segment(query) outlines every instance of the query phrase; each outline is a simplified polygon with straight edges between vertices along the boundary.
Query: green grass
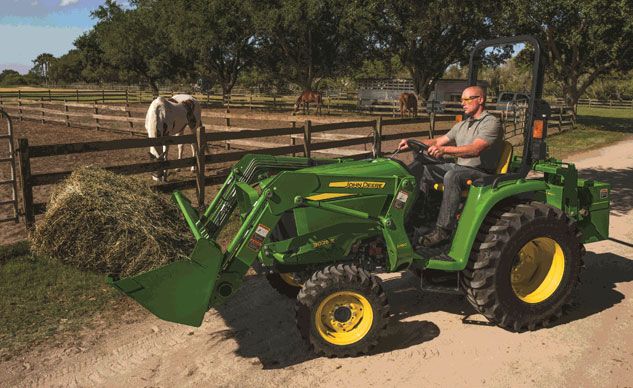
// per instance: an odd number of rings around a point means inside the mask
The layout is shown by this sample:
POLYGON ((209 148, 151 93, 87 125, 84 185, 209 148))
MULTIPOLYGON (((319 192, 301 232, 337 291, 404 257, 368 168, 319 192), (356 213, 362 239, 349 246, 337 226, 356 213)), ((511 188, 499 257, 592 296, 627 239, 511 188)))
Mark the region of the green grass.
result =
POLYGON ((578 108, 577 119, 577 124, 574 130, 551 136, 547 139, 550 155, 556 158, 561 159, 573 153, 588 151, 608 145, 625 139, 633 134, 633 109, 613 109, 581 107, 578 108))
POLYGON ((80 271, 60 263, 36 257, 30 253, 28 243, 22 242, 16 244, 0 247, 0 322, 0 360, 9 359, 29 348, 59 333, 76 331, 88 325, 95 314, 105 309, 118 298, 118 293, 105 284, 103 275, 80 271))

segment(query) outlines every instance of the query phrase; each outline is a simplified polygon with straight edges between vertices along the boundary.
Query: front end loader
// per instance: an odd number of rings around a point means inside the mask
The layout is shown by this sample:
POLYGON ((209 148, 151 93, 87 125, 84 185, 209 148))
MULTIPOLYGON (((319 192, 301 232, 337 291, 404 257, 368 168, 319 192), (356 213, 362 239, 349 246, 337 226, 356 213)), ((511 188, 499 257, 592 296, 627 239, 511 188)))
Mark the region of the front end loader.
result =
MULTIPOLYGON (((562 307, 570 301, 582 264, 583 244, 608 238, 610 185, 601 182, 579 179, 574 165, 547 157, 546 141, 549 106, 542 98, 543 67, 541 43, 529 35, 482 42, 472 51, 470 67, 470 85, 477 84, 475 56, 489 46, 529 42, 535 49, 532 92, 527 111, 522 156, 503 155, 498 174, 471 182, 451 243, 429 249, 416 244, 419 229, 434 224, 442 193, 425 196, 407 165, 396 159, 380 157, 367 160, 325 159, 248 155, 238 162, 208 208, 200 215, 179 191, 172 194, 198 243, 189 258, 127 279, 109 279, 112 284, 162 319, 199 327, 206 311, 226 301, 239 288, 249 267, 267 274, 270 284, 284 294, 297 299, 297 328, 315 351, 332 357, 367 353, 383 334, 390 318, 389 304, 377 273, 413 270, 428 289, 443 289, 433 279, 448 278, 455 282, 452 290, 464 293, 475 309, 496 325, 515 331, 531 330, 547 325, 562 313, 562 307), (234 211, 239 212, 241 227, 224 252, 214 241, 234 211)), ((424 163, 423 148, 416 153, 424 163)))

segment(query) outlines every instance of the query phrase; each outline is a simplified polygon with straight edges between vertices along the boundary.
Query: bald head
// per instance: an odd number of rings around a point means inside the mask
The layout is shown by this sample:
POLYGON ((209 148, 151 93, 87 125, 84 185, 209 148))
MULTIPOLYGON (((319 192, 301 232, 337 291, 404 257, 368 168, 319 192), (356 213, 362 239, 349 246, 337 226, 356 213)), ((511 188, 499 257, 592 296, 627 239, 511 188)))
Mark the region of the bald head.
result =
POLYGON ((483 99, 483 103, 485 103, 486 99, 485 92, 482 87, 478 86, 468 86, 463 92, 462 97, 465 98, 473 96, 479 96, 483 99))

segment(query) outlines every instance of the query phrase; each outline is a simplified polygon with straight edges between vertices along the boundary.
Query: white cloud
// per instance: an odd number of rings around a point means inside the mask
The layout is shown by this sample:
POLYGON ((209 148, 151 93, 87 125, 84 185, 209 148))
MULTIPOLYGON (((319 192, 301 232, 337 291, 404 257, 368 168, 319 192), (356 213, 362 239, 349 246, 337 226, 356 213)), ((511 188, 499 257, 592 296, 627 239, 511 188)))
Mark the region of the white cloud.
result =
POLYGON ((60 6, 63 7, 74 4, 78 3, 79 0, 61 0, 60 2, 60 6))

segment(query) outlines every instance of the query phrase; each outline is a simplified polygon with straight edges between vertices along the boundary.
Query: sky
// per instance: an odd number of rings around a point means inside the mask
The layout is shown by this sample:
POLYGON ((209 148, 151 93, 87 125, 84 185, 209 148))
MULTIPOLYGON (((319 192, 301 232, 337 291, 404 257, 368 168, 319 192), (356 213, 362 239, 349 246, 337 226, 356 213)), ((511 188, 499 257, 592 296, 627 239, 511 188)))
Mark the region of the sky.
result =
POLYGON ((57 57, 61 56, 73 48, 73 41, 83 33, 91 29, 96 21, 90 17, 90 13, 105 1, 103 0, 0 0, 0 72, 5 69, 13 69, 25 75, 33 65, 32 60, 42 53, 49 53, 57 57))

